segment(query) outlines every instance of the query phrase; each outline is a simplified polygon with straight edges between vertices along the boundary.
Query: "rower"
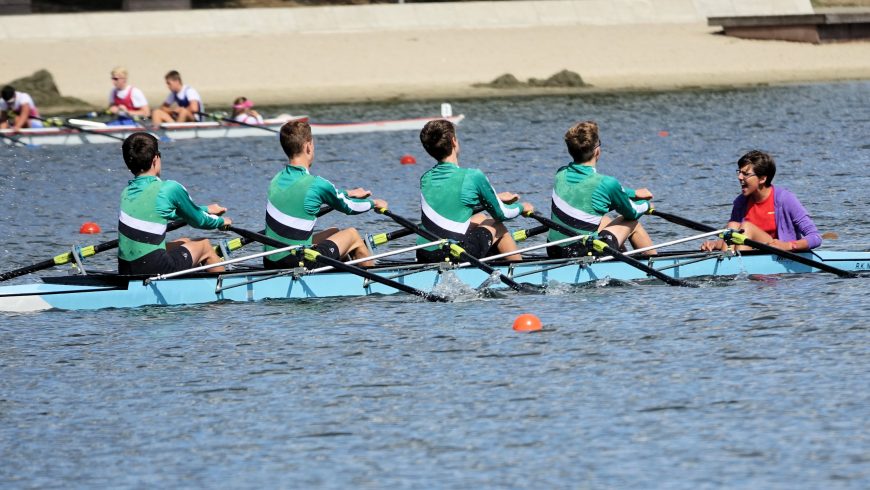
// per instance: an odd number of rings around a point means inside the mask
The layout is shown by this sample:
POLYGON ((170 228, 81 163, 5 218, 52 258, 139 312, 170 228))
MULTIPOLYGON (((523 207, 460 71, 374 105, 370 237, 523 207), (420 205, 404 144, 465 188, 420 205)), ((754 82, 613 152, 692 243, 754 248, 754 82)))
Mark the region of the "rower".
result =
MULTIPOLYGON (((581 235, 598 234, 599 238, 615 249, 621 248, 627 238, 635 249, 651 246, 652 241, 638 219, 652 207, 649 202, 654 196, 645 188, 636 189, 624 188, 617 179, 597 172, 596 166, 601 154, 601 144, 598 124, 592 120, 574 124, 566 133, 564 139, 573 161, 557 170, 552 196, 551 219, 581 235), (611 220, 606 214, 614 210, 621 215, 611 220)), ((553 258, 584 256, 589 252, 583 243, 576 242, 566 245, 556 245, 548 247, 548 255, 553 258)), ((551 229, 548 236, 550 242, 567 238, 562 232, 551 229)), ((655 249, 646 254, 656 254, 655 249)))
MULTIPOLYGON (((226 212, 226 208, 216 204, 197 206, 180 183, 170 180, 161 180, 162 160, 157 138, 145 132, 136 132, 127 137, 121 146, 125 164, 135 176, 122 193, 119 220, 118 268, 120 274, 131 275, 165 274, 191 268, 199 265, 216 264, 221 261, 207 239, 195 239, 183 238, 166 243, 166 231, 168 222, 179 218, 195 228, 204 229, 217 229, 233 222, 227 217, 218 217, 226 212)), ((225 267, 217 266, 207 270, 211 272, 222 272, 225 267)))
POLYGON ((126 68, 120 67, 115 67, 111 73, 111 79, 114 86, 109 95, 109 106, 107 110, 110 113, 117 116, 116 120, 111 121, 106 124, 113 125, 137 125, 133 116, 145 117, 149 117, 151 112, 146 97, 140 89, 127 84, 128 74, 126 68))
MULTIPOLYGON (((422 227, 438 237, 455 241, 468 253, 477 258, 516 251, 517 245, 503 222, 517 217, 522 213, 532 213, 535 209, 530 203, 518 203, 519 195, 509 192, 496 193, 489 181, 481 170, 459 167, 460 146, 456 137, 454 124, 444 119, 429 121, 421 131, 420 136, 423 147, 438 163, 421 177, 421 207, 422 227), (473 211, 480 206, 487 210, 492 217, 473 211)), ((448 258, 449 252, 442 247, 433 246, 417 250, 417 260, 421 262, 441 262, 448 258)), ((510 261, 522 261, 521 254, 512 254, 505 258, 510 261)), ((426 239, 418 237, 417 244, 427 243, 426 239)))
POLYGON ((12 129, 17 131, 23 128, 42 128, 44 124, 38 118, 39 112, 31 96, 24 92, 16 91, 12 85, 5 85, 0 92, 0 129, 8 129, 12 120, 12 129))
POLYGON ((160 123, 183 122, 192 122, 201 120, 198 114, 205 111, 200 94, 193 87, 183 84, 180 72, 171 69, 165 76, 165 82, 170 92, 160 107, 154 110, 151 115, 153 127, 159 127, 160 123))
POLYGON ((254 103, 242 95, 234 100, 233 105, 233 113, 231 117, 232 120, 245 124, 251 125, 264 124, 264 119, 257 111, 253 109, 254 103))
MULTIPOLYGON (((343 213, 351 215, 367 212, 376 207, 386 209, 387 203, 380 199, 370 199, 371 192, 361 188, 340 191, 328 180, 309 173, 316 153, 310 125, 303 121, 290 121, 282 126, 279 137, 282 148, 289 160, 282 170, 276 174, 270 183, 266 211, 266 235, 289 245, 313 246, 314 250, 330 258, 339 260, 348 255, 354 260, 372 256, 363 239, 355 228, 338 229, 332 228, 317 233, 313 232, 321 206, 325 204, 343 213)), ((287 252, 264 256, 265 268, 293 268, 299 266, 299 260, 292 254, 287 252)), ((374 261, 364 261, 358 264, 364 267, 374 266, 374 261)), ((267 252, 275 247, 265 246, 267 252)))
MULTIPOLYGON (((748 238, 787 251, 808 251, 822 244, 822 238, 808 213, 794 194, 785 188, 772 186, 772 181, 776 172, 776 165, 772 155, 758 150, 753 150, 742 156, 737 163, 737 177, 742 193, 735 198, 727 228, 743 230, 743 234, 748 238)), ((727 245, 722 239, 702 243, 702 250, 726 249, 727 245)), ((744 250, 752 248, 741 244, 737 249, 744 250)))

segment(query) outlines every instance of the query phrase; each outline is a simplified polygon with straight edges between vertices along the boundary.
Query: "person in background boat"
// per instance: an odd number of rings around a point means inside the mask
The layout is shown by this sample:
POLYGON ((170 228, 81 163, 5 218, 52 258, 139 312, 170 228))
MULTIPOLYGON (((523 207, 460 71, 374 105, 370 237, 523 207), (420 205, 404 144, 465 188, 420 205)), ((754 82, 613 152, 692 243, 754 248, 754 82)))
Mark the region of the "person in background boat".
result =
MULTIPOLYGON (((651 209, 652 192, 645 188, 636 189, 624 188, 615 177, 599 174, 596 167, 601 155, 601 143, 598 124, 592 120, 574 124, 566 133, 564 139, 573 161, 556 172, 551 204, 551 220, 564 225, 578 234, 598 234, 599 238, 618 250, 628 238, 634 249, 653 245, 651 239, 638 220, 642 216, 651 209), (613 219, 605 215, 612 210, 621 215, 613 219)), ((547 248, 548 255, 553 258, 573 257, 586 255, 589 251, 582 243, 575 242, 567 245, 554 245, 547 248)), ((568 237, 551 229, 547 239, 551 242, 568 237)), ((648 254, 656 253, 653 249, 648 254)))
MULTIPOLYGON (((805 251, 818 247, 822 242, 822 238, 807 211, 793 193, 782 187, 773 187, 772 182, 776 172, 776 165, 772 156, 762 151, 754 150, 742 156, 737 163, 737 180, 741 187, 741 194, 735 198, 727 228, 736 229, 743 229, 743 234, 749 239, 770 245, 785 251, 805 251)), ((702 244, 702 250, 723 250, 727 248, 725 240, 709 240, 702 244)), ((752 247, 738 246, 738 249, 748 249, 752 247)))
MULTIPOLYGON (((162 160, 157 138, 145 132, 136 132, 127 137, 121 146, 124 162, 135 176, 121 194, 119 221, 118 268, 120 274, 133 275, 165 274, 191 268, 198 265, 217 264, 221 261, 213 249, 209 240, 182 238, 166 242, 167 223, 179 219, 196 228, 203 229, 215 229, 233 223, 229 217, 220 217, 227 209, 219 205, 197 206, 181 184, 172 180, 161 180, 162 160)), ((222 265, 207 269, 212 272, 223 272, 222 265)))
POLYGON ((44 124, 38 119, 32 117, 39 117, 39 113, 31 96, 24 92, 19 92, 9 85, 5 85, 0 92, 0 129, 9 129, 11 120, 11 128, 16 131, 22 128, 42 128, 44 124))
POLYGON ((151 111, 146 98, 142 91, 132 86, 127 84, 128 76, 127 68, 117 67, 111 71, 111 79, 114 86, 109 95, 109 105, 107 112, 117 117, 112 121, 106 124, 113 125, 137 125, 135 118, 146 118, 150 116, 151 111))
POLYGON ((237 97, 233 104, 233 114, 231 119, 246 124, 264 124, 264 119, 258 112, 253 109, 253 102, 244 97, 237 97))
MULTIPOLYGON (((453 123, 443 119, 429 121, 420 132, 420 140, 427 153, 438 162, 420 178, 422 227, 438 237, 455 241, 469 254, 478 258, 516 251, 517 245, 503 222, 517 217, 522 213, 533 213, 534 207, 529 203, 518 203, 519 195, 509 192, 497 193, 483 172, 477 169, 459 167, 460 146, 453 123), (476 207, 483 207, 493 217, 488 217, 482 213, 475 214, 476 207)), ((442 247, 434 246, 417 250, 417 261, 422 262, 440 262, 448 259, 449 252, 442 247)), ((520 253, 505 257, 510 261, 522 261, 520 253)), ((422 237, 418 237, 417 244, 428 242, 422 237)))
MULTIPOLYGON (((266 235, 289 245, 313 246, 315 250, 328 257, 341 260, 346 255, 355 260, 371 256, 364 241, 355 228, 338 229, 332 228, 317 233, 313 231, 321 206, 325 204, 340 212, 351 215, 367 212, 376 207, 387 208, 387 203, 380 199, 370 199, 371 192, 361 188, 340 191, 328 180, 309 173, 316 153, 310 125, 303 121, 289 121, 281 127, 279 138, 283 150, 289 160, 282 170, 275 175, 269 186, 266 210, 266 235)), ((264 267, 269 268, 292 268, 300 265, 294 255, 286 252, 264 256, 264 267)), ((374 266, 374 261, 365 261, 358 264, 364 267, 374 266)), ((276 247, 265 246, 266 252, 276 247)))
POLYGON ((200 121, 199 113, 205 111, 200 94, 192 87, 183 84, 180 73, 174 69, 165 74, 165 81, 170 93, 159 108, 155 109, 151 115, 153 126, 157 127, 162 123, 200 121))

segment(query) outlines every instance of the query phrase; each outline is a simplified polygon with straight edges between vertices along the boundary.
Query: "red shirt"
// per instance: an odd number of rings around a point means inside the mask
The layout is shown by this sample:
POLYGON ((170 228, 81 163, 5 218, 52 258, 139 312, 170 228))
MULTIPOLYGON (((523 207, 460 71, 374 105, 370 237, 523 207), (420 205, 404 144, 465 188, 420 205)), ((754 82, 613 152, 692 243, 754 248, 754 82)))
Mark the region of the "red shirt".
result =
POLYGON ((752 223, 759 228, 769 234, 771 238, 777 239, 777 233, 775 217, 774 198, 774 188, 771 188, 771 192, 765 200, 758 202, 750 202, 747 207, 747 211, 744 220, 752 223))

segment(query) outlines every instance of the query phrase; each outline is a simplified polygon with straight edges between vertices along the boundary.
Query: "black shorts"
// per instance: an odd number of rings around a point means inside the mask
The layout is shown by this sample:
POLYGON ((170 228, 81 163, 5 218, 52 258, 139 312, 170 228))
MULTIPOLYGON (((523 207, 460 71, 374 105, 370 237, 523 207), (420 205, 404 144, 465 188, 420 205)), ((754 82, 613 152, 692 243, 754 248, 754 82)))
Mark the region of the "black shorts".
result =
MULTIPOLYGON (((570 258, 588 256, 586 255, 600 256, 600 254, 592 248, 591 243, 588 246, 579 240, 563 246, 557 245, 552 245, 547 248, 547 254, 549 258, 570 258)), ((614 235, 608 231, 600 232, 598 239, 603 241, 613 248, 619 250, 620 248, 618 241, 614 235)))
MULTIPOLYGON (((465 239, 458 244, 468 253, 476 258, 482 258, 490 255, 493 244, 493 235, 489 230, 483 227, 477 227, 467 232, 465 239)), ((442 248, 432 251, 428 251, 424 249, 418 249, 416 252, 417 261, 423 263, 431 263, 444 261, 450 256, 449 251, 442 248)))
MULTIPOLYGON (((263 258, 264 267, 268 269, 282 269, 295 268, 300 266, 299 257, 292 252, 289 255, 277 261, 269 260, 267 256, 263 258)), ((340 260, 340 252, 337 244, 329 240, 324 240, 323 242, 309 247, 324 256, 336 260, 340 260)), ((314 262, 303 260, 304 267, 311 268, 315 266, 314 262)))
POLYGON ((176 272, 192 268, 194 264, 189 250, 183 246, 178 246, 168 250, 162 249, 154 251, 134 261, 124 261, 119 259, 118 264, 119 274, 126 275, 142 275, 165 274, 176 272))

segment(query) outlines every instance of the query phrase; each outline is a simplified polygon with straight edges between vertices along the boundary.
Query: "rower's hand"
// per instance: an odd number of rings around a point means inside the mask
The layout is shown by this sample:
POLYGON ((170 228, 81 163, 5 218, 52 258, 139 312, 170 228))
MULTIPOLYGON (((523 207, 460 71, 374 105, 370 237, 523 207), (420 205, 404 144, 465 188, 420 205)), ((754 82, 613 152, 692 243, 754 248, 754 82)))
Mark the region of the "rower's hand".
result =
POLYGON ((374 208, 377 210, 382 209, 388 209, 388 205, 386 201, 382 199, 373 199, 374 208))
POLYGON ((703 242, 700 247, 702 251, 708 251, 723 250, 726 248, 726 244, 724 240, 720 239, 716 240, 708 240, 703 242))
POLYGON ((531 203, 525 202, 522 203, 523 209, 522 214, 525 216, 529 216, 534 213, 534 207, 531 203))
POLYGON ((117 105, 113 105, 108 108, 107 112, 111 114, 117 114, 121 111, 121 107, 117 105))
POLYGON ((221 206, 218 204, 215 203, 208 205, 207 209, 209 214, 213 214, 214 215, 219 216, 223 214, 227 211, 227 208, 221 206))
POLYGON ((222 218, 224 222, 223 228, 227 227, 233 224, 231 218, 224 216, 222 218))
POLYGON ((347 195, 352 198, 364 199, 369 197, 372 191, 361 188, 352 189, 347 191, 347 195))
POLYGON ((506 204, 511 204, 515 202, 519 199, 519 195, 514 193, 508 192, 502 192, 497 195, 500 201, 506 204))
POLYGON ((639 188, 641 189, 636 189, 635 194, 635 199, 640 200, 651 200, 653 199, 653 195, 648 189, 644 188, 639 188))

